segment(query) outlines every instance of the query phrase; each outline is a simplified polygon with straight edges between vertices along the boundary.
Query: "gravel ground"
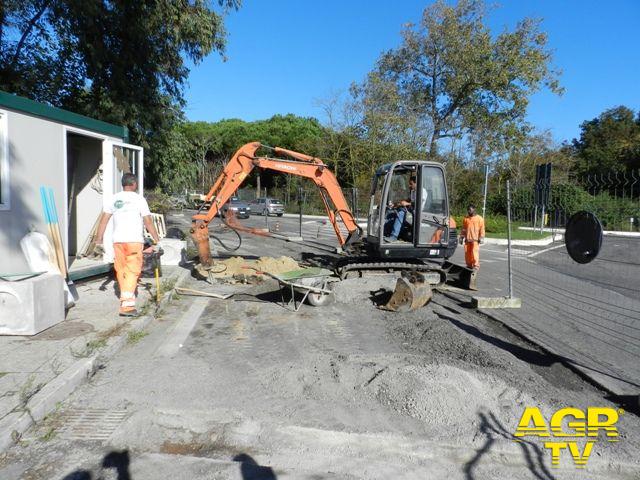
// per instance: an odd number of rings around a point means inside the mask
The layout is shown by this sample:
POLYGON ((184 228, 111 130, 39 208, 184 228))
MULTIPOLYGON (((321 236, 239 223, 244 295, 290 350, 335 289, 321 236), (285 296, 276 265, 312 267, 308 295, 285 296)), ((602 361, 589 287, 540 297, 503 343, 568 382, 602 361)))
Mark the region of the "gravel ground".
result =
MULTIPOLYGON (((612 406, 603 394, 539 349, 517 337, 499 324, 438 293, 427 307, 404 315, 376 309, 379 291, 396 283, 392 275, 348 280, 336 287, 336 303, 320 308, 305 306, 296 314, 276 304, 279 296, 272 281, 251 288, 233 301, 207 300, 205 309, 177 354, 167 357, 159 353, 179 321, 199 300, 182 296, 153 325, 147 336, 132 344, 60 407, 60 411, 44 422, 0 460, 0 478, 79 478, 274 479, 298 478, 393 479, 435 478, 462 479, 580 479, 639 478, 640 419, 630 413, 620 416, 620 443, 597 442, 586 471, 576 469, 567 457, 559 469, 551 469, 549 453, 536 438, 516 443, 512 435, 525 406, 538 406, 546 417, 560 407, 612 406), (103 440, 74 439, 63 429, 68 414, 86 409, 125 412, 111 433, 103 440)), ((285 255, 279 243, 268 248, 285 255)), ((269 250, 249 243, 247 249, 269 250)), ((190 286, 203 288, 194 280, 190 286)))

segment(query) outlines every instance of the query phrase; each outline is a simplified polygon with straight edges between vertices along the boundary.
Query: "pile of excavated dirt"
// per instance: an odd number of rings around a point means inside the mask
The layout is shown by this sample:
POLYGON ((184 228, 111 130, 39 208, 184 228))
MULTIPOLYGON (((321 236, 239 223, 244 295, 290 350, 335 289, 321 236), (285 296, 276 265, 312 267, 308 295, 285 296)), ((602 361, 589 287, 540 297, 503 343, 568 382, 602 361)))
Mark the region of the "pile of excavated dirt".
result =
POLYGON ((215 260, 213 265, 209 273, 209 277, 214 279, 244 281, 252 281, 262 277, 260 272, 264 272, 276 275, 292 270, 296 270, 301 268, 297 261, 290 257, 282 256, 278 258, 270 257, 261 257, 256 260, 250 260, 239 257, 233 257, 222 260, 215 260))
POLYGON ((536 401, 532 395, 518 389, 489 373, 461 368, 448 364, 411 364, 412 358, 399 354, 387 355, 319 356, 309 361, 278 365, 267 374, 269 385, 281 395, 289 398, 312 399, 335 405, 350 405, 371 412, 380 412, 380 406, 391 414, 396 413, 419 421, 432 438, 456 440, 466 442, 474 438, 483 423, 489 421, 509 438, 508 432, 516 425, 524 407, 538 404, 546 415, 553 413, 553 407, 536 401), (486 412, 492 412, 492 418, 487 418, 486 412))

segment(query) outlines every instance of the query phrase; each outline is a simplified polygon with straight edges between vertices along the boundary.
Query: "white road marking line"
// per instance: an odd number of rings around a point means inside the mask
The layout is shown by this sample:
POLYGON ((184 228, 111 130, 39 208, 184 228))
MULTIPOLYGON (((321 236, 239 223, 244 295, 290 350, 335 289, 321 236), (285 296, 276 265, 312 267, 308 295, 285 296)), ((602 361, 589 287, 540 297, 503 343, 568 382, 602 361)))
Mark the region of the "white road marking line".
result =
POLYGON ((488 252, 504 254, 506 255, 507 254, 506 250, 504 251, 492 250, 494 249, 481 248, 481 252, 488 252))
POLYGON ((541 250, 533 253, 527 256, 531 257, 534 257, 540 254, 556 249, 566 246, 563 244, 559 244, 561 245, 558 245, 541 250))
POLYGON ((210 300, 203 298, 196 298, 191 306, 180 319, 167 333, 163 342, 157 350, 155 356, 170 357, 179 351, 200 317, 210 300))
POLYGON ((519 255, 527 255, 531 253, 531 251, 529 250, 516 249, 512 248, 512 253, 519 255))

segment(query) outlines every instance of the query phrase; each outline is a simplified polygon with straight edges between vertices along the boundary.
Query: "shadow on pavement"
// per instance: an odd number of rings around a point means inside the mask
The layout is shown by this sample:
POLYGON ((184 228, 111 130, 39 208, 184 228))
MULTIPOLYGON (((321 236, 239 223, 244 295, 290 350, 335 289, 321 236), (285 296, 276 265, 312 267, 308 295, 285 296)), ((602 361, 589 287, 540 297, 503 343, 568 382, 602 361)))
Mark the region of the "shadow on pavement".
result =
POLYGON ((314 266, 330 269, 333 269, 335 266, 337 258, 336 254, 321 254, 313 252, 301 252, 301 261, 308 263, 314 266))
POLYGON ((270 467, 260 466, 250 455, 242 453, 244 454, 239 454, 233 457, 233 461, 240 463, 240 470, 243 480, 277 480, 277 477, 270 467))
POLYGON ((393 291, 385 289, 378 289, 378 290, 370 292, 370 299, 376 307, 380 307, 387 304, 393 295, 393 291))
MULTIPOLYGON (((486 436, 485 442, 472 459, 464 465, 463 471, 467 480, 474 480, 477 478, 474 473, 474 469, 478 466, 483 456, 488 453, 493 445, 500 437, 509 440, 516 440, 511 433, 507 430, 503 426, 491 412, 487 413, 480 412, 478 415, 480 419, 480 424, 479 428, 480 432, 486 436)), ((544 462, 549 460, 539 446, 531 442, 524 440, 518 439, 517 443, 521 449, 527 465, 528 470, 532 473, 533 477, 540 480, 556 480, 544 462)))
MULTIPOLYGON (((441 318, 448 320, 453 324, 462 330, 476 337, 502 349, 509 352, 520 359, 534 365, 546 367, 559 363, 570 369, 582 378, 591 383, 594 382, 583 373, 575 369, 581 367, 606 376, 613 379, 618 380, 634 387, 640 387, 639 385, 629 380, 613 374, 583 364, 573 359, 548 352, 542 352, 518 346, 495 337, 484 333, 477 328, 463 323, 453 317, 436 312, 435 313, 441 318)), ((633 408, 633 404, 629 411, 637 411, 638 407, 633 408)), ((460 307, 467 308, 465 304, 459 303, 460 307)), ((514 334, 519 335, 518 333, 510 329, 514 334)), ((623 397, 619 402, 624 403, 623 397)))
POLYGON ((557 356, 522 347, 487 334, 475 327, 464 323, 450 316, 437 312, 433 312, 441 318, 449 321, 454 325, 467 333, 492 345, 502 349, 510 353, 519 359, 530 364, 541 366, 550 366, 555 363, 563 361, 563 359, 557 356))
POLYGON ((605 397, 606 399, 623 407, 626 412, 630 412, 636 415, 636 416, 640 416, 640 395, 618 395, 610 394, 605 397))
MULTIPOLYGON (((114 469, 115 471, 117 480, 131 480, 131 476, 129 472, 130 458, 128 450, 124 450, 122 451, 112 451, 104 456, 101 465, 102 469, 114 469)), ((65 476, 62 480, 97 480, 103 478, 101 474, 96 477, 93 477, 91 472, 87 470, 77 470, 65 476)))

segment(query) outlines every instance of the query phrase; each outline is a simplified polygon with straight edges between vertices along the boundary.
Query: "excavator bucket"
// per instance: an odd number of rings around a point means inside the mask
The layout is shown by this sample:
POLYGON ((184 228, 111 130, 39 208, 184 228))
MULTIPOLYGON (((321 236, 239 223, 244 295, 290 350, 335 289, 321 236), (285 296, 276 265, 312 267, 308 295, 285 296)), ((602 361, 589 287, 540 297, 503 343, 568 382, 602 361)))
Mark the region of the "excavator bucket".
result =
POLYGON ((386 310, 400 312, 407 312, 415 310, 424 306, 431 300, 432 296, 431 285, 423 275, 417 272, 413 272, 406 274, 403 272, 401 277, 397 281, 395 289, 387 304, 380 308, 386 310))
POLYGON ((457 287, 470 290, 477 290, 476 280, 477 276, 477 270, 445 261, 442 267, 446 274, 448 283, 457 287))

